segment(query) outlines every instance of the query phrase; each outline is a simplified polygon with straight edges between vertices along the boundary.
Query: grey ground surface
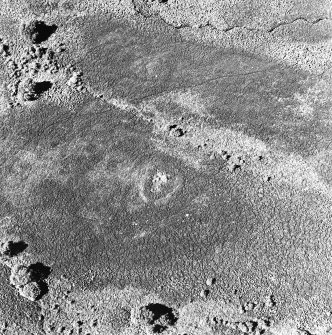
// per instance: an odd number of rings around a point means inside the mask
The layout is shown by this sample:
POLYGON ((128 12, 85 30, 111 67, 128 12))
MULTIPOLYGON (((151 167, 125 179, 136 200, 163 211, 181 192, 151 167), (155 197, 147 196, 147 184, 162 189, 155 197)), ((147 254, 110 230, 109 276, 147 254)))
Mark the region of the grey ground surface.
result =
POLYGON ((273 334, 280 335, 326 335, 332 333, 332 257, 331 228, 332 206, 331 139, 332 85, 331 1, 168 0, 68 1, 2 1, 0 5, 0 167, 0 235, 1 285, 0 330, 5 334, 71 334, 140 335, 146 334, 209 335, 273 334))

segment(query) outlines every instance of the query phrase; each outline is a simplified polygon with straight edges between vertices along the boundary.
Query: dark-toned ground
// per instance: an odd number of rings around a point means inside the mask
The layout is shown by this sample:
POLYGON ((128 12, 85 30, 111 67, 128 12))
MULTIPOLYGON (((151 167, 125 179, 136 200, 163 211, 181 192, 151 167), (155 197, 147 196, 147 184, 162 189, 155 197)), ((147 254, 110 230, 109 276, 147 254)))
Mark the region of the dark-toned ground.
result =
POLYGON ((330 23, 328 4, 323 4, 315 11, 299 2, 293 4, 299 13, 284 20, 281 9, 291 5, 284 1, 279 12, 273 6, 261 29, 256 26, 262 15, 256 7, 257 16, 250 22, 243 22, 242 4, 237 18, 233 7, 234 26, 226 28, 208 10, 209 6, 219 13, 218 1, 201 6, 200 1, 190 7, 189 2, 124 1, 117 4, 56 1, 38 4, 28 2, 3 4, 0 32, 1 59, 0 128, 1 171, 0 192, 2 286, 1 319, 5 334, 218 334, 331 334, 331 202, 330 141, 331 84, 329 28, 324 25, 314 34, 296 29, 309 53, 303 55, 292 30, 275 36, 272 32, 297 21, 330 23), (17 266, 24 266, 26 274, 18 274, 17 266), (11 248, 20 244, 25 246, 15 253, 11 248), (233 29, 246 31, 234 36, 233 29), (256 37, 246 34, 255 29, 256 37))

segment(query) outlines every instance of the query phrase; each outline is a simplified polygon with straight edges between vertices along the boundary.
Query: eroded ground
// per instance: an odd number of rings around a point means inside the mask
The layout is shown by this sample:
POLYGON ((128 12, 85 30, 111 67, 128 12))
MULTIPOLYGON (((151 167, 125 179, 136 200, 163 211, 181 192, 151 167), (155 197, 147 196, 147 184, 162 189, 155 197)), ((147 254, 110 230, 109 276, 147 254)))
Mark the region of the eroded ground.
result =
POLYGON ((1 237, 2 327, 5 334, 231 334, 331 334, 331 194, 330 150, 331 74, 329 70, 329 13, 323 5, 314 10, 298 3, 292 5, 306 18, 289 14, 294 22, 283 22, 277 11, 273 11, 263 27, 257 28, 258 17, 240 25, 241 17, 232 26, 194 15, 202 9, 196 4, 194 13, 180 7, 174 12, 175 2, 152 1, 82 4, 56 1, 48 4, 3 4, 0 35, 1 57, 1 176, 0 187, 1 237), (304 55, 296 61, 290 55, 298 40, 288 31, 271 40, 272 33, 295 22, 310 20, 324 25, 317 34, 301 32, 305 45, 321 51, 320 58, 304 55), (260 44, 288 46, 286 57, 281 60, 278 53, 268 52, 247 35, 237 40, 243 44, 222 43, 226 33, 233 34, 234 29, 259 30, 262 35, 260 44), (203 44, 197 32, 212 28, 218 45, 203 44))

